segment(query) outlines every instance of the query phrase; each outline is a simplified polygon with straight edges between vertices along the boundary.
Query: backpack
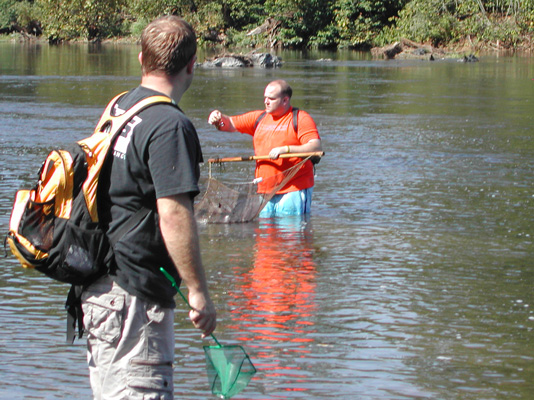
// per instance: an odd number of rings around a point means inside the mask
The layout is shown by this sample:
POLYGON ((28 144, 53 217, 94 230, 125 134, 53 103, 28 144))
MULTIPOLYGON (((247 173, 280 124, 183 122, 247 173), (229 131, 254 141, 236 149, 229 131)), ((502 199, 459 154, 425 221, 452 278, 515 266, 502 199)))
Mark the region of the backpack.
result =
POLYGON ((55 280, 73 285, 69 293, 66 307, 70 316, 79 322, 80 338, 83 333, 81 322, 81 313, 77 313, 72 307, 81 293, 82 289, 104 275, 113 255, 112 248, 120 238, 130 230, 148 213, 148 209, 140 209, 112 238, 108 238, 99 218, 98 211, 98 190, 99 176, 106 159, 112 151, 114 142, 133 117, 142 110, 156 103, 165 103, 174 104, 171 99, 165 96, 153 96, 143 99, 120 116, 111 116, 111 111, 123 93, 112 99, 105 109, 92 135, 65 148, 51 151, 40 168, 36 185, 31 190, 19 190, 16 194, 9 225, 9 230, 6 240, 14 256, 19 260, 23 267, 34 268, 55 280))

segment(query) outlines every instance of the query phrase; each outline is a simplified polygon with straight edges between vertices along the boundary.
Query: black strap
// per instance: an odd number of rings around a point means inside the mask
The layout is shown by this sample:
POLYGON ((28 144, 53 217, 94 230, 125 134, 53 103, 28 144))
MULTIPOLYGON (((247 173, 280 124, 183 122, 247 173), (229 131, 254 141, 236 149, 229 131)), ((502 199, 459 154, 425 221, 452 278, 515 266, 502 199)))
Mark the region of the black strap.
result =
POLYGON ((112 249, 113 249, 123 236, 129 232, 133 228, 138 225, 138 223, 150 212, 150 208, 142 207, 141 209, 137 210, 135 214, 125 223, 121 226, 113 236, 108 236, 109 241, 112 249))
POLYGON ((298 113, 299 109, 294 107, 293 110, 293 127, 295 132, 298 133, 298 113))
POLYGON ((67 312, 67 326, 66 339, 67 343, 72 344, 76 336, 76 324, 78 324, 78 338, 82 337, 84 332, 83 325, 83 314, 81 306, 81 295, 83 290, 83 286, 78 286, 72 285, 68 293, 67 298, 65 305, 65 308, 67 312))
MULTIPOLYGON (((292 119, 294 131, 298 133, 298 113, 299 109, 294 107, 292 112, 293 114, 293 121, 292 119)), ((259 115, 254 124, 254 131, 255 131, 260 121, 265 117, 266 113, 265 111, 259 115)))
POLYGON ((265 111, 259 115, 254 124, 254 131, 255 131, 260 121, 265 117, 266 113, 265 111))

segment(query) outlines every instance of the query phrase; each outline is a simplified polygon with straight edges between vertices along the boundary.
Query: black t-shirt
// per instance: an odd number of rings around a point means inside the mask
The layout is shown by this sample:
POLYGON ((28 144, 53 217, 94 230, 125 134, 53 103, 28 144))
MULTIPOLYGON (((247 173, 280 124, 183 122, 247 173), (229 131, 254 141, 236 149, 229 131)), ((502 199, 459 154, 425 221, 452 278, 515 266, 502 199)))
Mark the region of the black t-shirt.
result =
MULTIPOLYGON (((192 198, 198 194, 199 163, 203 161, 200 144, 195 128, 185 115, 177 106, 169 104, 155 104, 142 111, 131 120, 113 145, 112 156, 106 168, 111 168, 109 182, 103 177, 102 182, 108 189, 101 207, 103 218, 109 222, 108 234, 112 235, 141 208, 145 207, 151 210, 137 226, 123 236, 115 246, 115 261, 111 271, 112 278, 128 292, 144 300, 152 301, 164 307, 174 307, 175 290, 159 269, 162 266, 180 282, 176 269, 167 251, 160 231, 156 203, 156 199, 173 195, 189 193, 192 198)), ((140 86, 120 98, 112 113, 114 115, 120 114, 144 98, 162 93, 140 86)))

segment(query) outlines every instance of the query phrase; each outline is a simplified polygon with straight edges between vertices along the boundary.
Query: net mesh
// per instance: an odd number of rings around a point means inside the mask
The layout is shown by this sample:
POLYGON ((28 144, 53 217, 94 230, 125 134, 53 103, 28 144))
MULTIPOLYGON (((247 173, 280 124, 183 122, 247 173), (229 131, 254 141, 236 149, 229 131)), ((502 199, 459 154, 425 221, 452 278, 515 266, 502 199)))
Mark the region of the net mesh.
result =
POLYGON ((213 394, 224 399, 228 399, 237 394, 247 386, 252 377, 256 373, 256 369, 248 356, 241 346, 234 345, 232 346, 204 346, 204 350, 206 357, 206 361, 209 385, 213 394))
POLYGON ((223 181, 216 178, 213 174, 212 165, 217 163, 209 160, 209 177, 203 186, 205 186, 204 193, 200 200, 195 206, 195 216, 199 222, 208 223, 237 223, 248 222, 254 219, 271 199, 299 170, 309 157, 303 159, 294 166, 266 179, 259 178, 248 182, 223 181))

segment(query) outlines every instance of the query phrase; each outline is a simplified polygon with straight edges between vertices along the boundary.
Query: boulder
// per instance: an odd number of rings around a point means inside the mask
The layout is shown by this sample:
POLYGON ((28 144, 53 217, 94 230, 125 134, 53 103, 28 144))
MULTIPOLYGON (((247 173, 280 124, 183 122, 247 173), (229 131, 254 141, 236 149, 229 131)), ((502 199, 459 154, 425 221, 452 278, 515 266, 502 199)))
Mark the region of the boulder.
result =
POLYGON ((207 60, 203 63, 198 66, 205 68, 240 68, 247 67, 251 66, 250 62, 239 57, 233 56, 222 56, 216 58, 212 60, 207 60))
POLYGON ((431 46, 418 43, 403 38, 398 42, 382 47, 372 48, 371 52, 373 56, 378 58, 380 57, 388 59, 400 58, 405 59, 423 59, 434 60, 437 53, 442 54, 440 50, 436 49, 431 46))
POLYGON ((426 60, 433 61, 437 59, 449 59, 461 57, 457 60, 460 62, 475 62, 479 61, 477 57, 472 54, 468 56, 460 56, 454 52, 447 52, 443 49, 434 47, 428 44, 422 44, 403 38, 398 42, 382 47, 378 47, 371 49, 372 55, 376 58, 414 60, 426 60))
POLYGON ((274 56, 269 53, 252 53, 250 56, 252 60, 254 66, 258 66, 264 68, 277 68, 282 66, 281 58, 274 56))
POLYGON ((461 62, 478 62, 479 60, 475 55, 471 54, 468 56, 463 55, 465 56, 457 61, 461 62))
POLYGON ((216 56, 215 58, 206 60, 204 63, 197 64, 198 67, 205 68, 245 68, 249 67, 272 68, 276 68, 281 67, 282 63, 280 58, 269 53, 251 53, 246 55, 238 54, 232 54, 216 56))

